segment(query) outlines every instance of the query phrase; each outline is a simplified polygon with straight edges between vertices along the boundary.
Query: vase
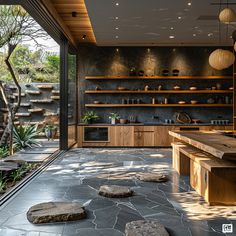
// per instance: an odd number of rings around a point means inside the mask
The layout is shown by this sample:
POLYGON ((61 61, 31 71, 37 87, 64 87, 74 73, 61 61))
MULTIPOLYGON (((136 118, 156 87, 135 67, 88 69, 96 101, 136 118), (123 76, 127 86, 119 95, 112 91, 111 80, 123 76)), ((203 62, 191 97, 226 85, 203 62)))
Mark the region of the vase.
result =
POLYGON ((54 140, 55 137, 57 133, 57 128, 53 129, 49 129, 45 130, 45 136, 46 136, 48 140, 54 140))
POLYGON ((115 125, 116 123, 116 119, 115 118, 111 118, 111 124, 115 125))

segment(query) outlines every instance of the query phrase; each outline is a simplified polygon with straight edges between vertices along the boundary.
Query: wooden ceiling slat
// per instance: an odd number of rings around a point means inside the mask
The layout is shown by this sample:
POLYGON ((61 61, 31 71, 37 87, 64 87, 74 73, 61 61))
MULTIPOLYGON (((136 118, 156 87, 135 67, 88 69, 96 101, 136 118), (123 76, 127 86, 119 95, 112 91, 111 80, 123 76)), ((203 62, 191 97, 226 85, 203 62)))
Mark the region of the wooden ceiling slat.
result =
POLYGON ((95 44, 97 42, 96 41, 92 27, 88 14, 84 0, 51 0, 51 2, 61 19, 70 31, 75 40, 79 42, 80 43, 91 43, 95 44), (77 16, 76 17, 72 17, 72 12, 77 12, 77 16), (81 36, 86 35, 86 39, 83 40, 81 36))

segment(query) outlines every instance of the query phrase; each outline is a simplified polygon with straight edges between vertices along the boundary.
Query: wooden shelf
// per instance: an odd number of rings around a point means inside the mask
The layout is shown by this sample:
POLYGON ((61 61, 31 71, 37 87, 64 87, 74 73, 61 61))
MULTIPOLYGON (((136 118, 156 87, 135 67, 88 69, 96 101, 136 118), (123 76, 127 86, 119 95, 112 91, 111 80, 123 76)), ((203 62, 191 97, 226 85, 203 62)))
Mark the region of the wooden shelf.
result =
POLYGON ((93 107, 97 108, 102 107, 231 107, 234 105, 232 104, 85 104, 85 107, 93 107))
POLYGON ((194 79, 198 80, 205 79, 228 79, 232 80, 233 78, 233 76, 154 76, 150 77, 146 76, 86 76, 85 79, 88 80, 120 80, 141 79, 151 79, 149 80, 156 79, 163 79, 161 80, 170 79, 176 79, 174 80, 183 79, 194 79))
POLYGON ((202 93, 200 94, 207 93, 233 93, 233 90, 147 90, 149 91, 142 90, 136 91, 138 90, 122 90, 124 91, 116 90, 87 90, 86 89, 85 94, 115 94, 113 93, 120 94, 131 94, 129 93, 138 94, 153 94, 157 93, 158 94, 175 93, 191 93, 189 94, 196 93, 194 94, 202 93))

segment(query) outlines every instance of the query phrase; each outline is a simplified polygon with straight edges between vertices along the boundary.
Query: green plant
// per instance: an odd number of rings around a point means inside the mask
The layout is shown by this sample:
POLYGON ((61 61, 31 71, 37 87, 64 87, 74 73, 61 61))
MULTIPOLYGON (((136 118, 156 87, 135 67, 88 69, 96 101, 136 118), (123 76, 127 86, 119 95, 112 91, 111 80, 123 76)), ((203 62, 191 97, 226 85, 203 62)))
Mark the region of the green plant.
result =
POLYGON ((44 126, 44 131, 53 130, 58 129, 58 125, 52 124, 48 124, 44 126))
POLYGON ((31 148, 34 146, 41 146, 39 142, 35 139, 38 135, 40 131, 39 129, 38 131, 38 126, 36 125, 27 125, 25 126, 21 125, 17 127, 14 127, 13 132, 13 138, 14 148, 18 150, 21 149, 23 149, 27 147, 31 148))
POLYGON ((121 117, 116 113, 110 113, 109 119, 119 119, 121 117))
POLYGON ((100 118, 99 117, 94 111, 88 111, 83 115, 82 120, 82 122, 87 124, 91 123, 96 120, 100 118))
POLYGON ((1 145, 0 148, 0 158, 3 158, 9 155, 9 148, 5 145, 1 145))
POLYGON ((4 172, 0 171, 0 192, 3 192, 5 190, 7 183, 6 176, 2 173, 4 172))

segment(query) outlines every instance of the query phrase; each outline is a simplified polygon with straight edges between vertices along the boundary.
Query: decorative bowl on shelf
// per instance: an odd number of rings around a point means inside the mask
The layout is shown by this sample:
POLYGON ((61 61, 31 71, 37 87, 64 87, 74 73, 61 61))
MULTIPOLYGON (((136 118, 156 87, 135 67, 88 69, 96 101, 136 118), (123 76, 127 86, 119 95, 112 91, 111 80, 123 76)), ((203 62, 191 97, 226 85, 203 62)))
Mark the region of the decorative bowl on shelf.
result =
POLYGON ((172 88, 175 90, 180 90, 180 86, 177 86, 177 85, 172 88))
POLYGON ((102 102, 97 100, 93 101, 94 104, 102 104, 102 102))
POLYGON ((128 89, 125 87, 119 86, 118 85, 117 90, 122 91, 123 91, 128 89))
POLYGON ((189 90, 197 90, 197 87, 190 87, 189 90))
POLYGON ((127 123, 127 119, 120 119, 120 124, 126 124, 127 123))
POLYGON ((186 101, 178 101, 178 104, 183 105, 181 104, 186 104, 186 101))
POLYGON ((235 88, 233 87, 229 87, 229 90, 233 90, 235 88))
POLYGON ((197 104, 199 102, 196 100, 191 100, 191 102, 190 100, 191 104, 197 104))
POLYGON ((179 70, 177 69, 173 69, 172 72, 173 77, 174 76, 178 76, 179 74, 179 70))
POLYGON ((192 119, 193 123, 196 124, 200 123, 200 119, 192 119))
POLYGON ((168 76, 169 74, 169 70, 165 69, 163 70, 162 71, 162 75, 164 76, 168 76))

